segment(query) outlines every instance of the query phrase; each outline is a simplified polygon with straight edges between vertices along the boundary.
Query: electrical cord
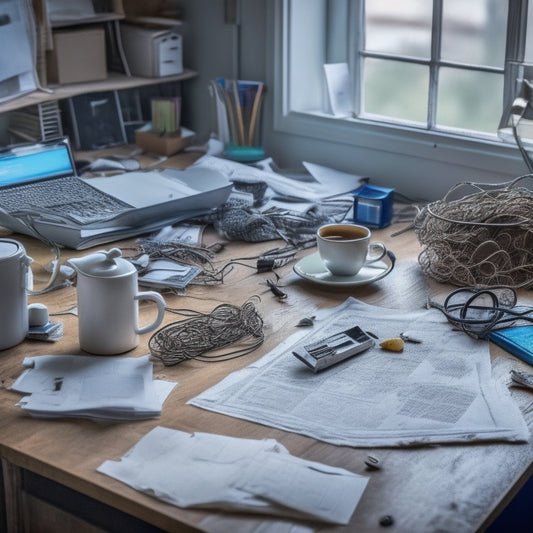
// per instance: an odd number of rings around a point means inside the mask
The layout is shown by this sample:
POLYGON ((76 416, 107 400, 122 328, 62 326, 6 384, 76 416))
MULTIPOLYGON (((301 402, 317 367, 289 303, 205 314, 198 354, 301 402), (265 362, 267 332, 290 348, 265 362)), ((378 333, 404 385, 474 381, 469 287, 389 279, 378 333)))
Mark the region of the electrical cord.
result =
POLYGON ((517 299, 516 293, 513 289, 505 287, 497 287, 490 289, 462 288, 454 291, 447 296, 443 304, 428 300, 429 306, 440 310, 455 327, 475 338, 486 339, 493 330, 533 323, 533 306, 516 305, 517 299))

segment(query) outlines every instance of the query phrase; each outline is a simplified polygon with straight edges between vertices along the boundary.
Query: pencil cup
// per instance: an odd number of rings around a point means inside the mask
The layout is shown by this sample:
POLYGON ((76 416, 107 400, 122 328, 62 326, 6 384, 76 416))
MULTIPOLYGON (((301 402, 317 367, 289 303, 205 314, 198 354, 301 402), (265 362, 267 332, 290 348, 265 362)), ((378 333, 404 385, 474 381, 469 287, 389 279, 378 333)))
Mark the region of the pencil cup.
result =
POLYGON ((219 139, 224 145, 224 156, 230 159, 243 162, 261 160, 265 155, 264 149, 261 145, 261 118, 262 104, 266 88, 262 82, 236 80, 220 78, 210 82, 209 88, 213 103, 213 112, 216 119, 216 128, 219 139))

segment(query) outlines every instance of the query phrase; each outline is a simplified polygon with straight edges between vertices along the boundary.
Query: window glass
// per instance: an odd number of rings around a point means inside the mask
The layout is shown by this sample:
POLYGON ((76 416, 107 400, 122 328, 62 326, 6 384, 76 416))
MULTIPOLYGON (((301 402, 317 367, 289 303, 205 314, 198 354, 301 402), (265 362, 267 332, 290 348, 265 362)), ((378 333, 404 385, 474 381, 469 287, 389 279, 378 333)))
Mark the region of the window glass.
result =
POLYGON ((529 63, 533 63, 533 4, 529 10, 528 8, 527 23, 527 27, 528 29, 526 37, 525 52, 525 56, 524 60, 529 63))
POLYGON ((507 17, 507 2, 503 0, 443 0, 441 54, 443 60, 487 66, 504 67, 507 17))
POLYGON ((398 61, 367 58, 364 65, 364 113, 391 117, 391 118, 414 122, 425 123, 427 118, 428 88, 429 69, 423 65, 406 63, 398 61))
POLYGON ((373 0, 365 2, 366 18, 366 39, 365 48, 370 51, 402 54, 415 57, 430 58, 431 47, 432 2, 427 0, 404 0, 400 2, 392 2, 388 0, 373 0))
POLYGON ((497 130, 502 111, 501 98, 503 91, 503 79, 502 75, 485 72, 446 68, 440 68, 437 113, 437 124, 442 127, 458 128, 489 133, 493 134, 497 130))

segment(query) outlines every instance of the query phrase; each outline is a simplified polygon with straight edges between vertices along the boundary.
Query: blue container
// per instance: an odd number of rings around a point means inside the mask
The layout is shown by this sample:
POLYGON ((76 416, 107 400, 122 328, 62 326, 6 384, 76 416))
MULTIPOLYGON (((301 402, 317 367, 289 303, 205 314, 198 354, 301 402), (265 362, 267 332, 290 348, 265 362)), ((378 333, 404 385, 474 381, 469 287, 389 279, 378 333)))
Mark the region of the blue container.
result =
POLYGON ((365 184, 354 192, 354 222, 368 227, 377 228, 383 228, 391 224, 393 213, 394 189, 365 184))

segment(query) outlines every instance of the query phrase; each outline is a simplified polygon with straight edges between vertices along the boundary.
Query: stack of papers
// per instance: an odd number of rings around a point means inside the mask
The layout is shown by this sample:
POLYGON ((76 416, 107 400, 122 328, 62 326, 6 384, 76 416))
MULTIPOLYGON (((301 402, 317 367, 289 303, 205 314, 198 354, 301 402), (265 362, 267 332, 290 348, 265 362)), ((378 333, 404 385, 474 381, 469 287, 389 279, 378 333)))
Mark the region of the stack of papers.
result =
POLYGON ((163 403, 177 383, 152 379, 152 364, 149 359, 149 355, 137 358, 119 358, 115 356, 44 355, 24 358, 23 365, 27 368, 11 387, 12 390, 30 395, 22 398, 17 404, 33 416, 41 418, 76 417, 98 419, 123 420, 133 420, 153 418, 160 416, 163 403))
POLYGON ((368 478, 343 469, 301 459, 291 455, 280 443, 272 439, 257 440, 202 433, 192 434, 157 426, 146 435, 118 461, 105 461, 97 470, 130 486, 166 502, 182 507, 210 508, 286 516, 294 518, 306 518, 339 524, 348 523, 367 485, 368 478))
POLYGON ((202 271, 199 267, 183 264, 173 260, 167 259, 159 259, 154 261, 151 261, 147 269, 143 274, 139 276, 139 284, 144 286, 162 289, 166 288, 183 289, 202 271))
POLYGON ((299 201, 315 202, 324 199, 351 193, 367 181, 363 176, 351 174, 308 162, 302 162, 308 174, 298 174, 286 176, 271 169, 274 162, 270 159, 260 162, 262 168, 256 167, 209 155, 204 155, 189 168, 203 168, 216 171, 224 175, 232 182, 252 183, 265 182, 272 191, 272 196, 278 199, 294 202, 299 201))

